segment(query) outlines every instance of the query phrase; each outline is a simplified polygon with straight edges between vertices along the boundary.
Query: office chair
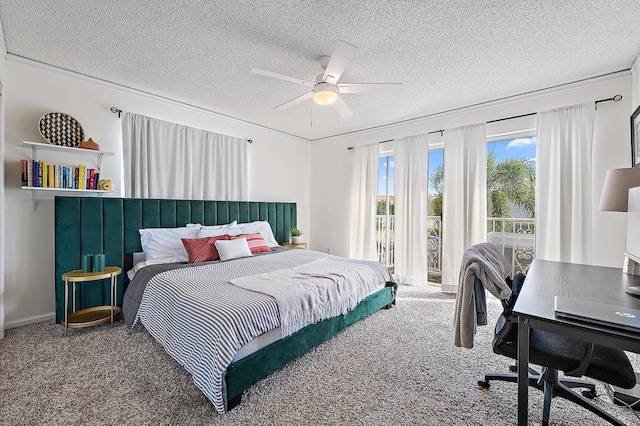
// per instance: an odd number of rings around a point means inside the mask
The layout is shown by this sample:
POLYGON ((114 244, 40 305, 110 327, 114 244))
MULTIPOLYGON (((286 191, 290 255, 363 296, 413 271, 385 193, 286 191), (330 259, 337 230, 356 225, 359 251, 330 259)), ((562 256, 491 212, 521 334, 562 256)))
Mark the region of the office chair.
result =
MULTIPOLYGON (((613 416, 590 402, 586 397, 591 398, 595 397, 595 386, 591 383, 564 378, 558 379, 558 372, 563 371, 566 376, 580 377, 585 376, 626 389, 633 388, 636 383, 636 377, 628 357, 623 351, 586 342, 553 333, 533 329, 530 335, 530 363, 542 367, 541 373, 531 368, 529 370, 529 385, 544 392, 543 416, 542 425, 548 425, 549 420, 551 399, 556 396, 562 397, 583 407, 614 425, 625 425, 613 416), (572 390, 572 388, 584 388, 583 396, 572 390)), ((512 291, 511 299, 502 302, 504 309, 497 322, 493 342, 493 352, 517 360, 517 342, 518 334, 517 317, 511 313, 526 277, 522 274, 517 274, 512 282, 508 277, 506 281, 512 291)), ((492 380, 517 382, 517 374, 487 374, 477 383, 480 387, 488 389, 492 380)), ((515 371, 515 365, 510 370, 515 371)))

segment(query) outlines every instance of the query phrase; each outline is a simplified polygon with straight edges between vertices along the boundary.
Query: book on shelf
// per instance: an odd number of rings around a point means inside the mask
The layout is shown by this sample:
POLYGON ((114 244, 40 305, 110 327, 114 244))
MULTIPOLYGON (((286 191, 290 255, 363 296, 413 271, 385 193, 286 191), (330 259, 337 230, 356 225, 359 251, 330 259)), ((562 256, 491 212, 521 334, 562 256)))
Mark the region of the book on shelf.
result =
POLYGON ((48 185, 50 188, 54 188, 58 186, 56 186, 55 173, 55 165, 49 163, 48 168, 48 175, 47 182, 48 180, 48 185))
POLYGON ((20 160, 20 164, 21 182, 23 187, 48 188, 73 189, 84 190, 97 190, 100 176, 99 170, 92 168, 88 168, 83 163, 75 167, 69 167, 55 164, 51 164, 43 161, 27 160, 20 160))
POLYGON ((32 161, 28 161, 27 164, 27 186, 32 187, 33 185, 33 163, 32 161))
POLYGON ((29 161, 21 159, 23 160, 20 160, 21 182, 22 186, 27 186, 28 184, 28 162, 29 161))

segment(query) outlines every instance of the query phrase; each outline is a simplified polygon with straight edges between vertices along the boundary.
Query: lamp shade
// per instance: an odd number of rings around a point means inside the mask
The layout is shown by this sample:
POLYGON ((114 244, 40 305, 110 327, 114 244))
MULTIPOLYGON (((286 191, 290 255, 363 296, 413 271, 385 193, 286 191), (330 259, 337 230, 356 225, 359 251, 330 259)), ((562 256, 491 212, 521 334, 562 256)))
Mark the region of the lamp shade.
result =
POLYGON ((640 167, 638 168, 630 168, 614 169, 608 170, 606 176, 600 202, 599 210, 604 211, 613 211, 628 212, 628 192, 630 188, 640 186, 640 167))
POLYGON ((334 103, 337 99, 337 94, 333 92, 329 91, 319 91, 314 93, 313 98, 315 102, 321 105, 329 105, 334 103))
POLYGON ((336 102, 338 97, 337 92, 337 88, 333 85, 325 82, 317 83, 314 89, 314 93, 313 98, 315 102, 321 105, 330 105, 336 102))

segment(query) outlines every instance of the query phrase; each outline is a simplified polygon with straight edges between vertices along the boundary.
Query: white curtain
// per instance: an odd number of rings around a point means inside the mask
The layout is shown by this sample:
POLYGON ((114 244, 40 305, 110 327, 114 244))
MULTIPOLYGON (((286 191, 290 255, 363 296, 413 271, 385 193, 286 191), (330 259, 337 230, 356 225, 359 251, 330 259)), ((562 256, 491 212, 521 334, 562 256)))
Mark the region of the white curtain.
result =
POLYGON ((248 200, 248 165, 246 140, 163 121, 136 114, 124 112, 122 117, 123 150, 125 197, 233 200, 248 200))
POLYGON ((378 175, 379 143, 355 147, 353 154, 352 205, 350 221, 350 257, 355 259, 372 260, 377 260, 376 239, 376 214, 378 175))
POLYGON ((395 210, 394 275, 400 283, 413 285, 427 285, 427 222, 428 210, 427 206, 428 164, 428 135, 421 135, 399 139, 394 142, 395 170, 395 210))
POLYGON ((592 204, 591 195, 592 189, 591 176, 593 133, 595 109, 594 105, 581 104, 538 113, 537 132, 536 199, 536 246, 535 250, 536 258, 556 261, 591 264, 592 259, 592 204))
POLYGON ((486 125, 482 123, 444 131, 444 167, 442 241, 442 290, 456 292, 461 264, 464 251, 472 245, 487 241, 487 168, 486 125))
POLYGON ((4 291, 5 251, 5 195, 4 172, 5 142, 5 115, 3 91, 2 81, 0 81, 0 272, 0 299, 0 339, 4 338, 5 319, 4 296, 4 291))

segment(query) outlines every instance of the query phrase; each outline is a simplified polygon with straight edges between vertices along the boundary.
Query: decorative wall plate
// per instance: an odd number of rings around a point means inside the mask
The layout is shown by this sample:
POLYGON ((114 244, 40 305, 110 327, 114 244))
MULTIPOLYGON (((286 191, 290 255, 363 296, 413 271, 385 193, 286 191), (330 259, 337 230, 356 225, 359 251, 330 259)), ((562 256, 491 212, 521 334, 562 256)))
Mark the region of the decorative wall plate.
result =
POLYGON ((84 132, 82 127, 78 121, 72 117, 66 114, 57 112, 52 112, 44 115, 40 118, 38 126, 40 133, 45 140, 51 144, 72 147, 78 147, 80 143, 84 141, 84 132))

